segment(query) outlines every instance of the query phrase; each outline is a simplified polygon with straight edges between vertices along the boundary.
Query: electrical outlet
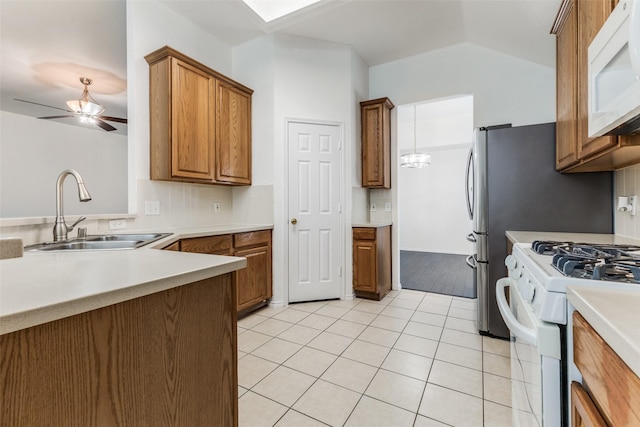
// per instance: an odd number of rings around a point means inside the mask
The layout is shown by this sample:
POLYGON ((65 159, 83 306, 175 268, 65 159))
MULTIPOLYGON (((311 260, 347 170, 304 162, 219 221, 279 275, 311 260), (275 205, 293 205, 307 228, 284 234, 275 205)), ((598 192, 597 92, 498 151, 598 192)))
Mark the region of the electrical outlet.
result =
POLYGON ((372 212, 376 212, 377 208, 375 203, 371 203, 370 206, 370 211, 372 212))
POLYGON ((126 219, 116 219, 114 220, 109 220, 109 229, 112 230, 122 229, 126 228, 126 219))
POLYGON ((159 215, 160 213, 160 202, 158 201, 145 201, 145 215, 159 215))
POLYGON ((219 202, 214 202, 214 212, 218 213, 221 212, 221 203, 219 202))
POLYGON ((391 212, 391 204, 390 202, 386 202, 385 205, 385 211, 387 212, 391 212))

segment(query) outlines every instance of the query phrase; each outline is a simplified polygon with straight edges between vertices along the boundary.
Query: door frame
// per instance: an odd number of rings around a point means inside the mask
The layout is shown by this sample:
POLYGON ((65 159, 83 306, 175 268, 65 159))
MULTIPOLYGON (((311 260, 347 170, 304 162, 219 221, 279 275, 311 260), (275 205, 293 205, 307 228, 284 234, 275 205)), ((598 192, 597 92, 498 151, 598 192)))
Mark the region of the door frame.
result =
POLYGON ((346 270, 346 234, 345 229, 346 225, 345 212, 345 154, 346 150, 345 137, 345 127, 343 122, 323 120, 305 119, 289 117, 285 117, 284 122, 284 140, 283 149, 285 153, 284 193, 283 202, 283 213, 282 222, 286 227, 283 252, 283 268, 284 290, 283 301, 285 305, 289 305, 289 289, 290 285, 289 268, 289 194, 290 190, 289 185, 290 172, 289 167, 289 132, 290 124, 295 123, 315 125, 321 125, 336 126, 339 128, 341 148, 340 151, 340 169, 339 173, 340 183, 340 191, 339 198, 341 207, 339 225, 339 238, 340 244, 339 253, 342 265, 340 266, 341 272, 339 276, 340 294, 340 300, 346 299, 345 284, 346 270))

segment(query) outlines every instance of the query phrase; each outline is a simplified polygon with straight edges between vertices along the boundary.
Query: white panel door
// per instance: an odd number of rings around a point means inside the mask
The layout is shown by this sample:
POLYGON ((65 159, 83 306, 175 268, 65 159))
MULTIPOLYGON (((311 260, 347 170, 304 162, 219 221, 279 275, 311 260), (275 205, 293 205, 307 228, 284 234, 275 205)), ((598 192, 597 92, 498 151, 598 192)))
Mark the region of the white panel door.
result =
POLYGON ((289 193, 288 197, 289 217, 289 301, 294 302, 341 298, 341 248, 340 244, 341 194, 341 127, 336 125, 294 122, 288 123, 289 178, 289 193))

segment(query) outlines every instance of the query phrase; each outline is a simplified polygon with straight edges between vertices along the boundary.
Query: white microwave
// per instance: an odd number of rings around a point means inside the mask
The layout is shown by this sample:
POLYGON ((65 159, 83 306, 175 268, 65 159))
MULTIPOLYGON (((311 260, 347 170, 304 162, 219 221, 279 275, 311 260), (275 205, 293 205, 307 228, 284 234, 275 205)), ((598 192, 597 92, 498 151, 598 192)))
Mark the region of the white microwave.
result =
POLYGON ((588 48, 588 129, 590 138, 610 134, 628 134, 640 132, 640 0, 620 0, 588 48))

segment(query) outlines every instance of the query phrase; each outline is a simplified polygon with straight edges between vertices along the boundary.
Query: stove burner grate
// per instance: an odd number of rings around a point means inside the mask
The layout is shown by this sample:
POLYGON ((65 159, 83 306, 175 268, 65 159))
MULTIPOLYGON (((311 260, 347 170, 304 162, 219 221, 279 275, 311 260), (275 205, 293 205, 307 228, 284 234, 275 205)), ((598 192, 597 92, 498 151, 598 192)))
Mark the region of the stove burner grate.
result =
POLYGON ((536 253, 552 255, 552 265, 565 276, 605 281, 640 283, 640 246, 626 245, 586 244, 582 243, 537 241, 532 244, 532 248, 536 253))

